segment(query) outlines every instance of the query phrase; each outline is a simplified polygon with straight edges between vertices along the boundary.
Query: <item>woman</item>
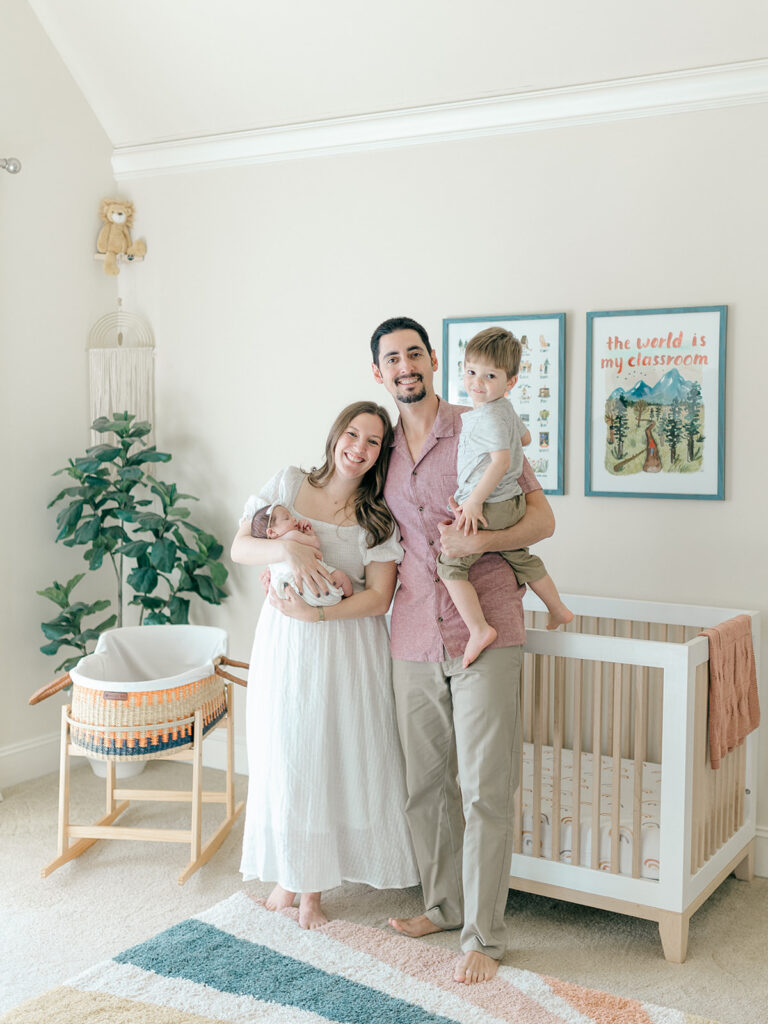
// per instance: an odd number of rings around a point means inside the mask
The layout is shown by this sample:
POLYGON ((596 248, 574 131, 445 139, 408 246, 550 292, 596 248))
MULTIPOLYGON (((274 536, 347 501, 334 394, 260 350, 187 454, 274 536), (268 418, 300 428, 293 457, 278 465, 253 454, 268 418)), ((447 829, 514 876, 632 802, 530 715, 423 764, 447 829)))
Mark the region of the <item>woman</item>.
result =
POLYGON ((293 466, 280 471, 258 495, 250 498, 231 550, 233 560, 247 565, 290 561, 298 590, 326 591, 330 581, 316 548, 289 540, 252 538, 249 524, 256 510, 265 505, 285 505, 294 516, 310 521, 320 541, 323 561, 348 574, 355 592, 337 604, 321 608, 310 606, 289 586, 280 598, 272 590, 258 620, 250 664, 247 707, 249 789, 241 870, 245 878, 276 879, 277 884, 265 904, 271 910, 289 907, 300 892, 299 923, 306 929, 327 923, 320 902, 321 892, 347 880, 384 888, 401 888, 419 883, 403 809, 406 798, 401 753, 394 714, 388 637, 384 616, 391 602, 402 552, 392 517, 382 497, 393 430, 387 412, 373 402, 357 402, 341 411, 327 438, 324 464, 308 474, 293 466))

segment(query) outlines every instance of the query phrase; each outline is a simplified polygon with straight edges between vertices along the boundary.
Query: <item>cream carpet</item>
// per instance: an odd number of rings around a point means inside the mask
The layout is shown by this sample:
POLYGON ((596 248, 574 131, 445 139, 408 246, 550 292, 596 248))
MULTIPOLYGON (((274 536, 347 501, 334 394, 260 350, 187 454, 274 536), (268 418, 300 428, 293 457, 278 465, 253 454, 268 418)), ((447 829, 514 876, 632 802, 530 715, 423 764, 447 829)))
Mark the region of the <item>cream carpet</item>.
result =
MULTIPOLYGON (((241 824, 209 863, 180 888, 175 878, 187 860, 185 847, 169 844, 102 842, 43 881, 38 870, 55 856, 58 792, 55 774, 5 790, 0 809, 0 1013, 42 993, 103 960, 205 910, 243 888, 238 872, 241 824)), ((687 963, 675 966, 664 961, 656 927, 651 923, 512 892, 508 904, 510 945, 504 964, 652 1004, 673 1007, 727 1024, 768 1024, 768 972, 765 967, 768 942, 768 879, 742 883, 730 878, 692 918, 687 963)), ((419 889, 379 892, 360 885, 346 885, 330 893, 324 902, 329 916, 384 929, 389 915, 420 911, 419 889)), ((72 820, 91 821, 102 813, 103 785, 83 762, 72 773, 72 820)), ((182 805, 141 804, 131 808, 124 817, 125 824, 177 828, 188 824, 182 805)), ((183 789, 188 783, 189 768, 152 761, 141 778, 140 785, 183 789)), ((458 950, 457 932, 421 940, 446 951, 458 950)), ((206 807, 205 820, 211 832, 222 811, 206 807)), ((206 787, 218 788, 220 773, 206 770, 206 787)), ((265 895, 269 886, 249 882, 248 892, 265 895)), ((238 780, 238 797, 245 796, 246 779, 238 780)))

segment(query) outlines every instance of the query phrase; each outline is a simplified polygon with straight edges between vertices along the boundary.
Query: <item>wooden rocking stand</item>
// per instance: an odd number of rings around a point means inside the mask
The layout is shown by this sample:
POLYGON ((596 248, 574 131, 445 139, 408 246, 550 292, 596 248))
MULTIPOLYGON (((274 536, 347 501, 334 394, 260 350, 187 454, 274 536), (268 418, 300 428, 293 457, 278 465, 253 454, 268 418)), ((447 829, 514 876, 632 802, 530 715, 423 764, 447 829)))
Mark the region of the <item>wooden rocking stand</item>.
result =
MULTIPOLYGON (((70 820, 70 756, 87 756, 88 752, 72 743, 70 735, 70 705, 62 707, 58 833, 58 856, 40 872, 45 878, 62 865, 78 857, 98 841, 104 839, 180 843, 190 845, 190 860, 177 879, 180 886, 209 860, 224 841, 244 807, 244 801, 234 804, 234 721, 233 682, 245 686, 246 682, 221 668, 221 664, 248 669, 248 664, 221 657, 215 661, 215 673, 229 680, 226 686, 226 714, 203 738, 203 710, 199 707, 194 714, 194 741, 191 747, 172 753, 155 755, 154 759, 192 763, 192 784, 190 790, 154 790, 116 787, 115 773, 116 758, 106 760, 106 803, 104 816, 92 825, 73 824, 70 820), (191 820, 189 829, 168 829, 129 827, 113 824, 133 801, 190 803, 191 820), (203 744, 208 735, 220 727, 227 731, 226 776, 224 791, 209 791, 202 790, 203 744), (225 804, 226 817, 208 842, 203 847, 201 831, 203 803, 225 804)), ((44 694, 39 690, 40 698, 54 692, 49 686, 44 694)), ((61 689, 66 683, 66 677, 62 677, 63 682, 56 688, 61 689)))

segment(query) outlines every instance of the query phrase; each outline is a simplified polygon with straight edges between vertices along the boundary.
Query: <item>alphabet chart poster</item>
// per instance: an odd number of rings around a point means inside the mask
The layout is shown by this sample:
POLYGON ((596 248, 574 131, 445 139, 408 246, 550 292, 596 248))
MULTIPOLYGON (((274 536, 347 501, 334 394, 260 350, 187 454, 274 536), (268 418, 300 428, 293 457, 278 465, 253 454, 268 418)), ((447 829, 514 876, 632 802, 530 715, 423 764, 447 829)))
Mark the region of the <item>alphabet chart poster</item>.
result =
POLYGON ((525 454, 544 491, 549 494, 564 494, 564 438, 565 337, 565 314, 512 315, 499 317, 468 317, 443 319, 443 396, 451 403, 471 406, 471 401, 464 387, 464 349, 473 336, 489 327, 498 326, 510 331, 521 343, 522 352, 518 380, 507 397, 530 432, 532 442, 525 449, 525 454))

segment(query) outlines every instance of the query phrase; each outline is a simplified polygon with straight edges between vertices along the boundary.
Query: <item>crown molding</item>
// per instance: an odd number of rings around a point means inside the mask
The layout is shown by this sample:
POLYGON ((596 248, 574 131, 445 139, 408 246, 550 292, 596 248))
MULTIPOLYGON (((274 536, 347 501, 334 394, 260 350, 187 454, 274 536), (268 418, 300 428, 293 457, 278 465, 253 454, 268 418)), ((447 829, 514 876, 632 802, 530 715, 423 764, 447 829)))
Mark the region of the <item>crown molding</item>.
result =
POLYGON ((473 100, 294 124, 250 131, 116 148, 111 161, 118 180, 231 166, 307 158, 591 124, 757 103, 768 101, 768 59, 724 65, 473 100))

